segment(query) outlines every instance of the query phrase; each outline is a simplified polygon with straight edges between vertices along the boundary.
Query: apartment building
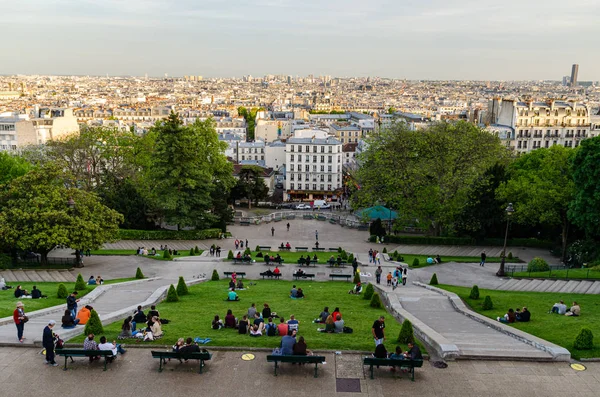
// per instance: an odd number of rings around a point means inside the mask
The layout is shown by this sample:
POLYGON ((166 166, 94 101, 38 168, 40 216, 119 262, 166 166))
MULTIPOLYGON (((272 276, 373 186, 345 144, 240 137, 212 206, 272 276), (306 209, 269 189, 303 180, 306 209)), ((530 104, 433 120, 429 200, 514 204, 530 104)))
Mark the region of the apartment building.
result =
POLYGON ((319 130, 302 130, 296 132, 294 137, 288 139, 286 143, 286 175, 284 201, 324 199, 331 199, 342 185, 342 143, 333 137, 328 136, 326 132, 319 130))
POLYGON ((489 131, 496 133, 505 142, 507 146, 519 152, 525 153, 543 147, 547 148, 554 145, 562 145, 566 147, 578 147, 581 140, 591 137, 590 109, 587 105, 579 104, 574 101, 558 101, 550 99, 544 102, 522 101, 494 98, 489 104, 492 124, 488 127, 489 131))
POLYGON ((345 123, 332 123, 329 127, 330 133, 336 137, 342 144, 351 143, 357 143, 361 139, 363 139, 366 135, 366 133, 360 129, 357 125, 345 123))
POLYGON ((280 139, 284 139, 290 136, 292 131, 293 120, 289 119, 274 119, 276 120, 259 118, 257 121, 255 128, 255 139, 259 139, 265 142, 272 142, 280 139))

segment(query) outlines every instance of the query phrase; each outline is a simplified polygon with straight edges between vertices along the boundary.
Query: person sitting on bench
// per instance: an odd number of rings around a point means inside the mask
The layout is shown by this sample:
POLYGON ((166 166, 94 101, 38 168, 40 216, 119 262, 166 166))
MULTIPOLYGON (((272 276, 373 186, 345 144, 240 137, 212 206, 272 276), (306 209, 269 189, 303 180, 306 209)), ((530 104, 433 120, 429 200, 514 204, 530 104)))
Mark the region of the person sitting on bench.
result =
POLYGON ((316 254, 313 256, 313 261, 316 263, 318 263, 318 258, 316 254))
POLYGON ((279 264, 281 264, 282 260, 281 256, 278 253, 274 259, 274 263, 275 262, 279 264))
POLYGON ((265 254, 264 259, 264 260, 267 266, 268 264, 269 266, 270 260, 271 262, 271 257, 267 254, 265 254))
POLYGON ((237 256, 236 254, 236 259, 242 259, 242 256, 241 251, 238 251, 237 256))
POLYGON ((238 301, 240 300, 238 295, 237 294, 234 289, 230 291, 229 291, 227 299, 227 301, 238 301))
POLYGON ((283 242, 281 242, 281 244, 279 248, 282 249, 286 248, 285 247, 283 242))
POLYGON ((289 330, 287 335, 283 336, 281 342, 280 347, 282 356, 283 355, 293 355, 293 347, 296 342, 296 335, 297 331, 295 330, 289 330))
POLYGON ((295 355, 299 355, 303 356, 312 355, 312 353, 308 350, 303 336, 300 336, 298 340, 293 346, 293 354, 295 355))
POLYGON ((298 277, 302 277, 306 274, 305 273, 302 269, 297 269, 295 273, 296 276, 298 277))
POLYGON ((106 338, 107 337, 103 336, 100 339, 100 344, 98 344, 98 350, 111 350, 113 354, 113 356, 111 357, 107 357, 107 361, 112 362, 117 355, 118 353, 123 355, 127 351, 123 349, 121 345, 116 343, 116 340, 111 343, 107 342, 106 338))
MULTIPOLYGON (((95 336, 93 333, 90 333, 84 341, 83 345, 83 349, 86 350, 99 350, 97 342, 94 340, 95 336)), ((100 356, 93 356, 89 357, 89 359, 90 363, 91 361, 100 359, 100 356)))
POLYGON ((184 354, 195 353, 200 352, 200 348, 197 343, 193 343, 193 339, 189 336, 186 340, 186 344, 183 346, 179 348, 179 353, 184 354))
POLYGON ((413 343, 415 342, 408 342, 408 346, 409 350, 406 352, 404 354, 406 358, 410 358, 412 360, 421 360, 423 359, 422 354, 418 346, 413 343))
POLYGON ((303 255, 302 254, 298 261, 299 265, 302 266, 305 264, 305 259, 303 255))
POLYGON ((329 259, 328 261, 330 266, 334 266, 336 261, 334 256, 332 255, 329 259))
POLYGON ((374 358, 381 358, 386 359, 388 358, 388 354, 386 349, 384 345, 382 343, 378 345, 377 345, 374 353, 372 354, 374 358))
POLYGON ((281 272, 279 268, 278 267, 277 265, 273 271, 273 274, 276 276, 281 276, 281 272))
POLYGON ((270 268, 265 272, 265 276, 270 277, 271 277, 275 274, 274 273, 270 268))
POLYGON ((291 246, 289 242, 287 242, 285 247, 287 248, 285 249, 289 249, 287 250, 291 249, 291 246))

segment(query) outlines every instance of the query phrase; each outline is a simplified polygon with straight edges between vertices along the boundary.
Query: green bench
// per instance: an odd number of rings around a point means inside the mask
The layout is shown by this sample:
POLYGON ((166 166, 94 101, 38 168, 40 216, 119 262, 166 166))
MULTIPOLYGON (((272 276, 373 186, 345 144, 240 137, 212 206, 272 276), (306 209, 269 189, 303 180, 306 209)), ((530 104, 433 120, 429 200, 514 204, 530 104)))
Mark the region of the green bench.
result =
POLYGON ((327 263, 328 267, 332 268, 336 267, 341 268, 345 268, 347 264, 346 262, 334 262, 328 261, 327 263))
POLYGON ((330 248, 332 247, 328 248, 328 251, 331 252, 338 252, 339 249, 337 248, 330 248))
POLYGON ((206 361, 211 360, 212 354, 205 350, 201 352, 184 353, 184 354, 176 352, 168 351, 151 351, 152 357, 155 358, 159 358, 160 362, 159 367, 159 372, 162 372, 163 368, 167 361, 167 359, 188 360, 199 360, 199 373, 201 374, 206 361))
POLYGON ((65 361, 64 370, 67 371, 67 364, 68 358, 71 358, 71 362, 74 362, 73 357, 104 357, 104 371, 108 370, 107 369, 107 358, 114 357, 112 350, 96 350, 74 349, 56 349, 55 352, 56 355, 65 357, 65 361))
POLYGON ((266 272, 259 273, 262 277, 264 280, 266 276, 267 277, 270 279, 274 278, 276 279, 280 279, 281 275, 281 273, 279 274, 270 274, 270 276, 267 272, 266 272))
POLYGON ((345 281, 350 281, 350 278, 354 277, 352 275, 344 274, 330 274, 329 277, 330 277, 332 281, 336 278, 343 279, 341 278, 345 278, 347 280, 345 281))
POLYGON ((309 274, 305 273, 301 275, 297 275, 295 272, 293 275, 294 280, 299 280, 300 278, 304 279, 309 278, 312 280, 314 279, 315 275, 316 274, 309 274))
POLYGON ((325 362, 325 356, 315 356, 293 355, 267 355, 267 362, 274 362, 274 375, 277 376, 278 363, 286 363, 309 364, 315 364, 314 373, 314 377, 317 378, 318 376, 318 364, 321 364, 325 362))
POLYGON ((301 251, 308 251, 308 247, 297 247, 295 248, 296 252, 301 251))
POLYGON ((271 246, 259 246, 260 250, 263 251, 269 251, 271 250, 271 246))
MULTIPOLYGON (((246 275, 246 273, 244 272, 235 272, 236 273, 237 276, 242 278, 243 280, 246 275)), ((227 277, 225 278, 231 277, 231 276, 234 272, 224 272, 223 274, 227 277)))
POLYGON ((363 365, 370 365, 370 378, 374 380, 373 371, 373 367, 375 366, 379 367, 380 366, 399 367, 403 369, 409 369, 411 376, 411 380, 414 381, 414 368, 421 367, 423 366, 423 360, 412 360, 408 359, 404 360, 387 358, 385 359, 381 358, 377 358, 366 356, 364 358, 363 365))
POLYGON ((248 258, 233 258, 234 265, 235 264, 241 263, 244 264, 250 264, 252 263, 252 259, 248 258))
POLYGON ((320 248, 315 247, 311 249, 313 250, 311 251, 325 251, 325 248, 320 248))
POLYGON ((300 258, 297 262, 297 264, 301 265, 301 266, 305 265, 306 266, 310 266, 311 264, 316 267, 316 265, 318 262, 318 260, 310 259, 310 260, 307 264, 306 258, 301 264, 300 258))

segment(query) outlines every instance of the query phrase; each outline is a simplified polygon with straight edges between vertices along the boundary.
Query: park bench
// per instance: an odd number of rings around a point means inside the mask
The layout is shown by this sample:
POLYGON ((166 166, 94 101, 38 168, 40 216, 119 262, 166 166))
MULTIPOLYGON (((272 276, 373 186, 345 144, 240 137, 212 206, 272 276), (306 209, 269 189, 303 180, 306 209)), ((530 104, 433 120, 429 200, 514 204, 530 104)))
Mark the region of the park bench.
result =
POLYGON ((285 262, 286 261, 282 258, 278 259, 280 260, 272 259, 274 260, 269 260, 269 262, 264 262, 265 265, 270 265, 274 263, 281 265, 281 264, 285 262))
POLYGON ((277 376, 278 363, 286 363, 309 364, 315 364, 314 373, 314 377, 317 378, 318 376, 318 364, 321 364, 325 362, 325 356, 315 356, 293 355, 267 355, 267 362, 274 362, 274 375, 277 376))
POLYGON ((310 261, 308 264, 307 262, 306 258, 302 264, 299 259, 296 263, 302 266, 303 265, 310 266, 311 264, 316 267, 316 265, 318 261, 314 260, 315 259, 310 259, 310 261))
MULTIPOLYGON (((246 273, 244 272, 235 272, 238 277, 241 277, 243 280, 246 275, 246 273)), ((225 272, 223 273, 226 277, 231 277, 231 276, 234 272, 225 272)))
POLYGON ((234 264, 250 264, 252 263, 252 259, 246 258, 235 258, 234 256, 233 260, 234 264))
POLYGON ((370 365, 370 378, 374 380, 373 371, 374 366, 380 367, 378 366, 401 367, 399 368, 409 369, 411 376, 411 380, 414 381, 414 368, 421 367, 423 366, 423 360, 412 360, 408 359, 404 360, 397 359, 381 358, 377 358, 366 356, 364 358, 363 365, 370 365))
POLYGON ((284 247, 286 246, 282 247, 280 245, 279 250, 282 251, 290 251, 292 247, 284 247))
POLYGON ((301 275, 295 274, 294 272, 293 277, 295 280, 299 280, 300 278, 304 279, 309 278, 312 280, 314 279, 315 275, 316 274, 311 274, 305 273, 301 275))
POLYGON ((308 247, 296 247, 295 249, 297 252, 300 251, 308 251, 308 247))
POLYGON ((152 357, 155 358, 159 358, 160 362, 159 367, 159 372, 162 372, 164 364, 166 366, 167 359, 188 360, 199 360, 199 372, 201 375, 202 370, 205 365, 205 361, 211 360, 212 354, 205 350, 200 352, 184 353, 175 352, 169 351, 151 351, 152 357))
POLYGON ((328 251, 331 252, 338 252, 339 249, 337 248, 330 248, 332 247, 328 248, 328 251))
POLYGON ((321 248, 315 247, 311 249, 314 251, 325 251, 325 248, 321 248))
POLYGON ((269 251, 271 250, 271 246, 259 246, 260 250, 263 251, 269 251))
POLYGON ((68 358, 71 358, 71 362, 74 362, 73 357, 98 357, 96 356, 104 357, 104 371, 108 370, 107 369, 107 365, 108 357, 114 357, 112 350, 95 350, 73 349, 56 349, 55 352, 56 355, 65 357, 65 361, 64 370, 67 371, 67 364, 68 358))
POLYGON ((341 274, 331 274, 329 275, 332 281, 336 278, 340 278, 340 279, 344 278, 347 280, 345 281, 350 281, 350 279, 352 276, 353 275, 341 274))
POLYGON ((345 268, 347 263, 345 262, 333 262, 327 261, 328 267, 332 268, 336 267, 341 268, 345 268))
POLYGON ((240 221, 240 225, 243 226, 248 226, 250 225, 250 221, 240 221))
POLYGON ((280 279, 281 275, 282 274, 267 274, 267 272, 264 272, 260 273, 260 277, 261 275, 264 280, 266 278, 264 277, 273 278, 280 279))

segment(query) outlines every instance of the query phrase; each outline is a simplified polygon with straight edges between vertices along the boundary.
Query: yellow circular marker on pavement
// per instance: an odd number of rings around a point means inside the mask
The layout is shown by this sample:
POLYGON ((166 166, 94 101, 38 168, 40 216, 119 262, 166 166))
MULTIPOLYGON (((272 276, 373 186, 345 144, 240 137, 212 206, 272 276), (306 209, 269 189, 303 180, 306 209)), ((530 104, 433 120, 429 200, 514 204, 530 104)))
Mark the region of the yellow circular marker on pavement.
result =
POLYGON ((248 353, 246 354, 244 354, 241 356, 242 360, 247 361, 249 361, 254 360, 255 356, 254 354, 248 353))
POLYGON ((584 365, 576 363, 572 363, 574 364, 570 364, 570 367, 575 370, 578 371, 582 371, 586 370, 586 367, 584 365))

